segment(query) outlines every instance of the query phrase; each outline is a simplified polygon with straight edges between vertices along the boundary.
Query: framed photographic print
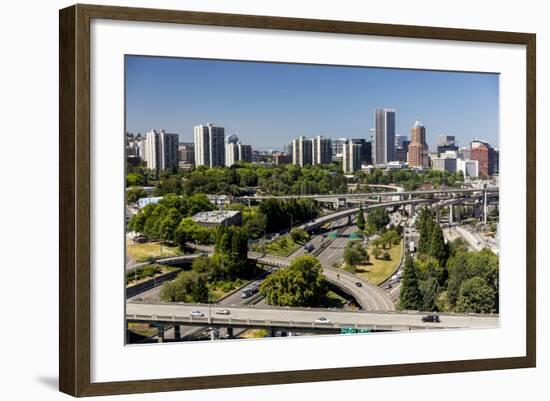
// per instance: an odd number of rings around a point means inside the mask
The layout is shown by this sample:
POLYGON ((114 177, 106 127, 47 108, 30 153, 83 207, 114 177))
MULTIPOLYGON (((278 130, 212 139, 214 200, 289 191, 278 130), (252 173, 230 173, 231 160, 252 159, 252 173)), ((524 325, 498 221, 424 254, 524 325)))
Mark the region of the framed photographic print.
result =
POLYGON ((60 11, 60 391, 76 396, 133 393, 533 367, 536 361, 535 266, 535 34, 86 5, 75 5, 60 11))

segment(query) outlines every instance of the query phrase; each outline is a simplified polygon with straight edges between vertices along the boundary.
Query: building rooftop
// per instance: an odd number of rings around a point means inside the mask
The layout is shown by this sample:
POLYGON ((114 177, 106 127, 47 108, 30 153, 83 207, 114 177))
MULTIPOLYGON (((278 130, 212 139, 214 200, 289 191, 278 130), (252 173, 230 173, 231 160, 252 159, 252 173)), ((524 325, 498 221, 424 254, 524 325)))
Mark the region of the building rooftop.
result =
POLYGON ((227 219, 231 218, 242 212, 236 211, 228 210, 230 211, 214 211, 200 212, 196 214, 192 217, 193 221, 200 223, 207 223, 218 224, 222 223, 227 219))

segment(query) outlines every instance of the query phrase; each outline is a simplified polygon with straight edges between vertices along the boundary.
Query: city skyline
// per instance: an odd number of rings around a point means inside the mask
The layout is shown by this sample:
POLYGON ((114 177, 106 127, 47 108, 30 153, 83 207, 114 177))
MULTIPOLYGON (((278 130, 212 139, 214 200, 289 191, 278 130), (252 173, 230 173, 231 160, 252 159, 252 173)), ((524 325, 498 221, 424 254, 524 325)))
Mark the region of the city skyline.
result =
POLYGON ((420 119, 426 127, 426 138, 431 150, 435 148, 438 135, 455 135, 459 146, 466 146, 475 138, 485 139, 498 149, 498 74, 406 70, 291 64, 126 56, 126 131, 143 134, 153 128, 162 128, 169 132, 178 133, 180 142, 193 142, 193 126, 210 122, 224 126, 226 135, 237 134, 243 143, 251 144, 258 150, 281 149, 284 144, 301 135, 308 137, 320 135, 330 138, 348 137, 370 139, 370 131, 374 126, 374 109, 379 108, 395 108, 396 134, 409 136, 416 119, 420 119))

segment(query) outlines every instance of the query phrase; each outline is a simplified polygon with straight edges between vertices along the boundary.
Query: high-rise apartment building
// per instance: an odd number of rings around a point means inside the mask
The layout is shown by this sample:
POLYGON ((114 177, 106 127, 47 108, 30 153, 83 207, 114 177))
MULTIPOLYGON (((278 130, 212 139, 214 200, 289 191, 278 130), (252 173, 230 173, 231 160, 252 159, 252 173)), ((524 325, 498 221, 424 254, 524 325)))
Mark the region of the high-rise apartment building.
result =
POLYGON ((425 128, 418 119, 411 130, 411 141, 408 147, 408 163, 409 167, 425 168, 429 168, 430 164, 429 157, 429 150, 428 146, 426 142, 426 133, 425 128))
POLYGON ((384 108, 376 109, 374 118, 375 122, 374 143, 374 164, 386 164, 395 160, 395 110, 384 108))
POLYGON ((195 164, 199 166, 203 165, 211 167, 221 166, 225 166, 225 146, 224 142, 225 136, 225 131, 223 127, 217 127, 210 123, 206 125, 198 125, 194 127, 195 164))
POLYGON ((146 133, 143 145, 143 158, 146 162, 147 168, 158 171, 172 169, 177 169, 178 165, 178 134, 172 133, 167 133, 163 130, 156 130, 154 129, 146 133))
POLYGON ((238 141, 235 143, 228 143, 226 146, 226 153, 225 160, 226 166, 230 167, 239 161, 243 161, 250 162, 252 161, 252 149, 251 145, 246 145, 242 144, 238 141))
POLYGON ((195 164, 195 160, 194 143, 190 142, 180 142, 178 146, 178 154, 179 162, 181 163, 194 165, 195 164))
POLYGON ((318 136, 311 139, 312 143, 312 164, 330 164, 332 160, 332 140, 329 138, 325 138, 321 136, 318 136))
POLYGON ((352 174, 356 171, 361 169, 361 145, 352 141, 354 140, 348 140, 343 147, 342 158, 342 166, 344 173, 352 174))
POLYGON ((293 164, 301 166, 309 165, 313 164, 313 156, 312 141, 303 136, 300 136, 292 141, 292 156, 293 164))

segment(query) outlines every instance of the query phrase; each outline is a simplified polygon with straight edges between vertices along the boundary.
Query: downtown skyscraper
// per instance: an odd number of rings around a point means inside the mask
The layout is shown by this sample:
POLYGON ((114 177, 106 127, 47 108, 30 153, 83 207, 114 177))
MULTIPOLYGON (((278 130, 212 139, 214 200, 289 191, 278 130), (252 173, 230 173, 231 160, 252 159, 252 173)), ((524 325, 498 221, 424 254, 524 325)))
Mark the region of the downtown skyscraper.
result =
POLYGON ((375 109, 374 122, 375 120, 374 137, 374 148, 373 155, 375 164, 387 164, 387 163, 395 160, 395 110, 386 108, 375 109))
POLYGON ((426 130, 424 126, 423 126, 418 119, 411 130, 411 141, 408 147, 408 163, 409 167, 428 168, 430 167, 429 152, 428 146, 426 142, 426 130))
POLYGON ((225 165, 225 131, 223 127, 217 127, 210 123, 206 125, 198 125, 194 127, 194 139, 195 161, 196 166, 204 165, 210 167, 220 167, 225 165))

